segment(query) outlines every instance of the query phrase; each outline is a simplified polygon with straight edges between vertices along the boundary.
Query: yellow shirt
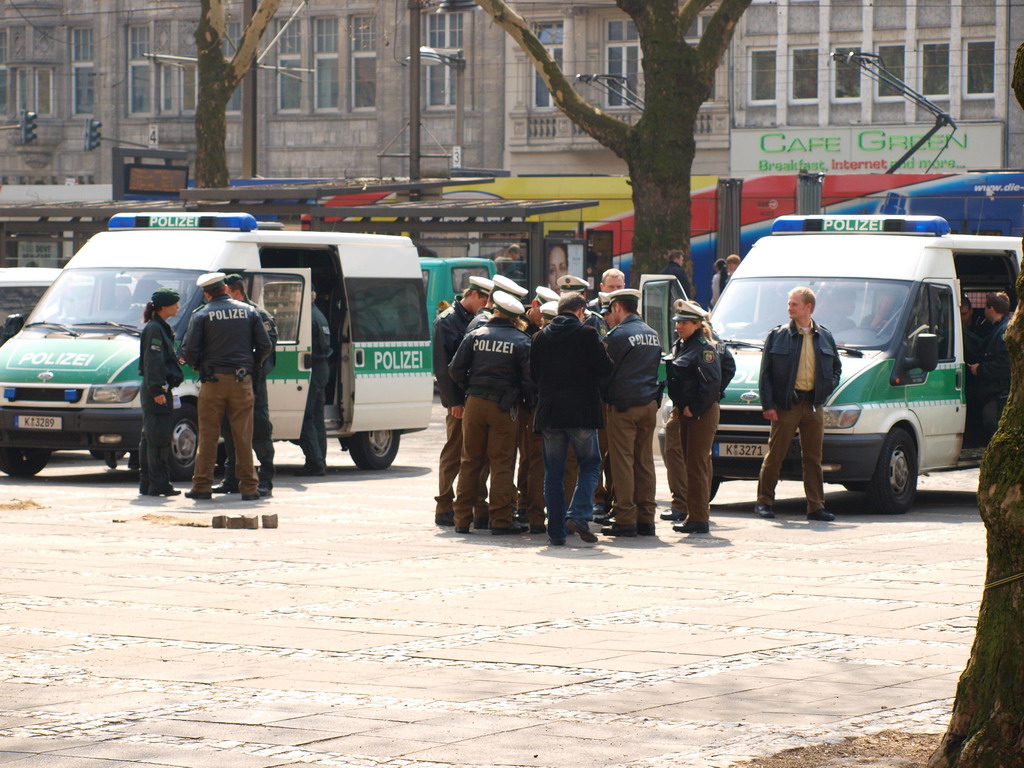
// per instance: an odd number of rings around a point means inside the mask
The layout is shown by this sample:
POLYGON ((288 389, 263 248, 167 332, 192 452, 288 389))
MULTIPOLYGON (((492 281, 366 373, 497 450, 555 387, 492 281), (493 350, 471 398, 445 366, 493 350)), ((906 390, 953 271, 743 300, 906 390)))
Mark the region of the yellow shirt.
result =
POLYGON ((809 391, 814 390, 815 376, 814 323, 807 329, 797 328, 803 340, 795 383, 796 390, 809 391))

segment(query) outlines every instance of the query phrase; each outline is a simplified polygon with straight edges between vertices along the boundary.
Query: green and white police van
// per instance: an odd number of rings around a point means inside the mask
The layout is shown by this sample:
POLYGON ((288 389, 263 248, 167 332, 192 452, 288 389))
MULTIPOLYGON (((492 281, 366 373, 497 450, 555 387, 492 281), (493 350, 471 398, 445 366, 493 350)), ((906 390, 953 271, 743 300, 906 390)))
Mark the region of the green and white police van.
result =
MULTIPOLYGON (((108 230, 93 237, 72 258, 20 329, 0 350, 0 470, 15 476, 32 476, 44 468, 54 450, 87 450, 99 455, 137 449, 142 420, 139 398, 138 352, 143 308, 156 288, 167 286, 181 293, 181 310, 170 322, 180 342, 192 312, 203 300, 195 278, 212 270, 244 275, 248 297, 275 317, 278 333, 275 367, 267 383, 275 440, 299 439, 311 368, 311 291, 330 322, 334 346, 325 417, 328 436, 337 437, 361 469, 383 469, 393 464, 401 434, 427 428, 433 396, 429 336, 422 276, 415 246, 406 237, 261 230, 252 215, 239 213, 121 213, 111 219, 108 230)), ((180 481, 191 476, 197 442, 196 408, 199 376, 186 368, 186 382, 176 390, 172 476, 180 481)))
MULTIPOLYGON (((792 287, 808 286, 818 295, 814 319, 833 333, 842 359, 842 380, 825 405, 824 480, 868 493, 868 509, 880 513, 902 513, 911 508, 920 474, 978 466, 981 448, 964 444, 967 408, 961 296, 968 295, 977 316, 983 312, 985 293, 1005 290, 1016 307, 1015 286, 1021 259, 1021 239, 952 234, 945 219, 929 216, 783 216, 775 221, 770 234, 757 242, 731 278, 711 317, 717 335, 731 343, 738 368, 722 402, 720 423, 713 447, 713 473, 716 484, 729 479, 756 479, 767 444, 770 423, 764 420, 757 387, 764 341, 771 328, 787 321, 787 296, 792 287)), ((781 472, 784 479, 801 479, 799 443, 795 440, 781 472)))

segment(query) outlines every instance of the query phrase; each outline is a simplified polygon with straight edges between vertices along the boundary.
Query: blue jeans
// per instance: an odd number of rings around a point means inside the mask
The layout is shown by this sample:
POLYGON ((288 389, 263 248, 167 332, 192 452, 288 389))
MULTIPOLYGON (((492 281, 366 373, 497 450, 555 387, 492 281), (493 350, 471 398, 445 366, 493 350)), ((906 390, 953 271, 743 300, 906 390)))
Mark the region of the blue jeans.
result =
POLYGON ((601 457, 596 430, 584 428, 559 428, 543 430, 544 493, 548 516, 548 531, 551 541, 564 541, 567 535, 566 521, 567 517, 586 525, 592 517, 593 499, 600 474, 601 457), (571 443, 580 471, 567 516, 564 479, 568 448, 571 443))

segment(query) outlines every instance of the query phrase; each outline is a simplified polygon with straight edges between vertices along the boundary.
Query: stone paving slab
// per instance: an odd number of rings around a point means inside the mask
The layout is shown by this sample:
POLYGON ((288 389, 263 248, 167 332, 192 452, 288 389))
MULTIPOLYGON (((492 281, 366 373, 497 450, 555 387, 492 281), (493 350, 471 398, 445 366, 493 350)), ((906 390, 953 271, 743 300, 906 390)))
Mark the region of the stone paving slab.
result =
MULTIPOLYGON (((430 430, 404 436, 397 466, 383 472, 360 472, 333 446, 326 478, 298 478, 301 452, 280 444, 274 499, 254 505, 223 497, 210 504, 137 498, 133 474, 109 470, 83 454, 61 454, 35 479, 0 478, 5 497, 35 500, 42 509, 4 509, 0 560, 0 765, 37 768, 358 766, 362 768, 544 767, 722 768, 745 758, 887 729, 940 733, 945 728, 956 683, 970 650, 984 573, 984 532, 975 505, 976 470, 922 478, 919 507, 904 516, 873 516, 861 496, 830 486, 826 490, 836 524, 807 523, 798 484, 781 483, 775 522, 752 517, 753 483, 724 483, 712 511, 712 536, 681 536, 659 521, 659 536, 548 548, 543 537, 460 536, 432 525, 442 410, 436 406, 430 430), (282 522, 277 530, 238 531, 206 527, 212 514, 274 511, 282 522), (148 512, 205 525, 192 527, 143 520, 148 512)), ((659 501, 668 502, 664 472, 659 463, 659 501)))

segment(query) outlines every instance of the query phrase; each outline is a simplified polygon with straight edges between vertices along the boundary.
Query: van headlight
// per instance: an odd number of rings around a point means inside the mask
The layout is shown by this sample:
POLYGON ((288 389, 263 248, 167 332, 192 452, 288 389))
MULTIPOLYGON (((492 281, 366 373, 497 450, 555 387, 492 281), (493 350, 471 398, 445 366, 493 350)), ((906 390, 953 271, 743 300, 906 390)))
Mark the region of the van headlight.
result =
POLYGON ((131 382, 127 383, 92 386, 87 401, 94 403, 128 403, 134 400, 138 393, 141 386, 140 382, 131 382))
POLYGON ((862 410, 860 406, 856 405, 833 407, 827 407, 823 409, 824 423, 824 427, 829 428, 849 428, 854 426, 858 420, 862 410))

